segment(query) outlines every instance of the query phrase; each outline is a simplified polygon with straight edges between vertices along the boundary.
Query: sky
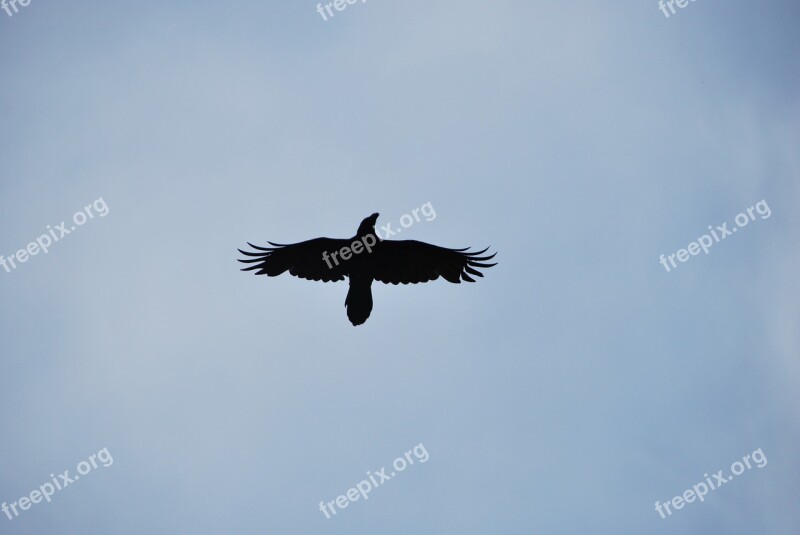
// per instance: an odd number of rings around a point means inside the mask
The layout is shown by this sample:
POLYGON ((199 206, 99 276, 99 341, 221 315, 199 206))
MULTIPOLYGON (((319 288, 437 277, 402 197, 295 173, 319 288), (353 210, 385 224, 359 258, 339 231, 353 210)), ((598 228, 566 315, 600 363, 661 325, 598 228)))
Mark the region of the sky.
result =
POLYGON ((800 241, 800 34, 800 5, 791 1, 696 0, 666 16, 656 1, 356 2, 324 19, 314 2, 105 2, 32 0, 11 16, 0 10, 0 251, 9 267, 0 269, 0 504, 16 507, 0 513, 1 534, 278 533, 351 534, 370 533, 795 534, 800 523, 800 403, 800 241), (361 220, 375 211, 396 230, 402 217, 429 203, 436 212, 390 239, 414 239, 449 247, 491 247, 499 263, 474 284, 373 285, 374 309, 365 325, 351 327, 343 305, 348 285, 242 273, 237 247, 353 235, 361 220), (383 469, 392 478, 365 484, 383 469), (721 469, 725 485, 709 489, 721 469))

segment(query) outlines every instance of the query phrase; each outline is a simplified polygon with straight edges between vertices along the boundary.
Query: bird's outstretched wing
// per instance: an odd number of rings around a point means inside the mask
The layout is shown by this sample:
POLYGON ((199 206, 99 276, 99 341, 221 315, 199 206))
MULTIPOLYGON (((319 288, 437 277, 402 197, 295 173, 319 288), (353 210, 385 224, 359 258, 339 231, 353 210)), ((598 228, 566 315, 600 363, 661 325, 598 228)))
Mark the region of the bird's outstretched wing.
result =
POLYGON ((460 283, 461 281, 476 282, 470 275, 484 277, 476 268, 487 268, 497 264, 483 263, 496 255, 480 256, 489 249, 475 252, 467 252, 468 248, 458 249, 449 249, 413 240, 401 240, 397 241, 382 241, 373 253, 373 279, 386 283, 397 284, 418 283, 432 281, 440 276, 452 283, 460 283))
POLYGON ((248 267, 242 268, 242 271, 254 271, 258 275, 276 276, 288 270, 290 274, 304 279, 327 282, 332 281, 342 281, 348 274, 348 262, 341 262, 337 263, 329 257, 327 263, 323 258, 323 253, 331 253, 349 245, 349 240, 325 238, 318 238, 306 241, 287 245, 268 242, 272 247, 265 248, 248 243, 255 251, 238 251, 249 258, 238 260, 243 263, 252 264, 248 267))

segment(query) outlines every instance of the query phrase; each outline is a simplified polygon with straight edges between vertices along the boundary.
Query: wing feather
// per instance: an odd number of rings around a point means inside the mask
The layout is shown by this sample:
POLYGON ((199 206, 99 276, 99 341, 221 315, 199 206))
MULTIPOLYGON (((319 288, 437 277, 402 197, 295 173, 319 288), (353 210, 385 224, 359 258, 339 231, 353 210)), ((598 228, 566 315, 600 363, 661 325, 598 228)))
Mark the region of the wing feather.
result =
POLYGON ((497 264, 483 262, 493 258, 496 253, 481 257, 488 249, 468 253, 468 248, 456 249, 449 249, 414 240, 382 241, 373 253, 373 275, 374 279, 387 284, 413 284, 435 280, 440 276, 452 283, 459 283, 463 280, 469 282, 476 282, 470 275, 484 276, 474 268, 488 268, 497 264))
POLYGON ((239 259, 239 262, 252 265, 242 268, 242 271, 255 271, 255 275, 277 276, 287 271, 292 275, 303 279, 327 282, 332 281, 340 281, 349 275, 347 262, 336 264, 330 257, 330 253, 337 251, 349 244, 348 240, 325 238, 318 238, 293 244, 278 244, 267 242, 274 247, 262 247, 247 243, 254 251, 238 250, 247 258, 239 259), (328 263, 323 258, 323 253, 328 253, 328 263))

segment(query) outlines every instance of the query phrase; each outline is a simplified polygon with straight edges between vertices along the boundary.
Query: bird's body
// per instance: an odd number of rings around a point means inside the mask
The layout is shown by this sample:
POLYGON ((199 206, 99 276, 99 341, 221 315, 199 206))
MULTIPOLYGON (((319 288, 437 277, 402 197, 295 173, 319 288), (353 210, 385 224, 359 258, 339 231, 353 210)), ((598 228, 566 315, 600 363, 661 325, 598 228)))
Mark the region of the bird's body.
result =
POLYGON ((287 272, 301 278, 326 282, 349 279, 350 288, 345 301, 348 318, 354 326, 363 324, 369 316, 373 305, 371 287, 373 281, 395 284, 412 284, 431 281, 441 276, 450 283, 475 282, 469 275, 483 276, 476 268, 486 268, 496 265, 483 263, 496 255, 480 256, 489 248, 476 252, 469 252, 465 249, 449 249, 413 240, 380 240, 375 231, 375 224, 379 214, 375 213, 363 220, 355 236, 349 239, 318 238, 294 244, 284 245, 269 242, 272 247, 265 248, 249 244, 255 251, 239 251, 247 257, 239 262, 253 264, 241 270, 274 276, 287 272))

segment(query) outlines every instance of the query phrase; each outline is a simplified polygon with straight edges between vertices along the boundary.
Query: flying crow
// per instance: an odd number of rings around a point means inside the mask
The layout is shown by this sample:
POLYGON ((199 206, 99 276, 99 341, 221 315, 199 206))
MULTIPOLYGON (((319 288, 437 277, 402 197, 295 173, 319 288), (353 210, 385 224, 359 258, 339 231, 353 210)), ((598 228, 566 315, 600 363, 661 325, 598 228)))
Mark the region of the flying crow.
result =
POLYGON ((476 282, 471 276, 484 276, 475 268, 489 268, 497 263, 485 263, 497 254, 482 256, 488 249, 468 253, 468 248, 458 249, 445 248, 413 240, 391 241, 380 239, 374 229, 379 213, 374 213, 362 221, 355 236, 350 239, 317 238, 298 243, 285 245, 268 242, 272 247, 261 247, 248 243, 255 251, 238 251, 247 257, 238 261, 251 265, 242 269, 260 275, 276 276, 287 271, 292 275, 305 279, 325 282, 349 279, 349 289, 345 302, 348 318, 354 326, 363 324, 369 316, 373 306, 371 288, 373 280, 394 284, 420 283, 434 280, 441 276, 450 283, 476 282))

